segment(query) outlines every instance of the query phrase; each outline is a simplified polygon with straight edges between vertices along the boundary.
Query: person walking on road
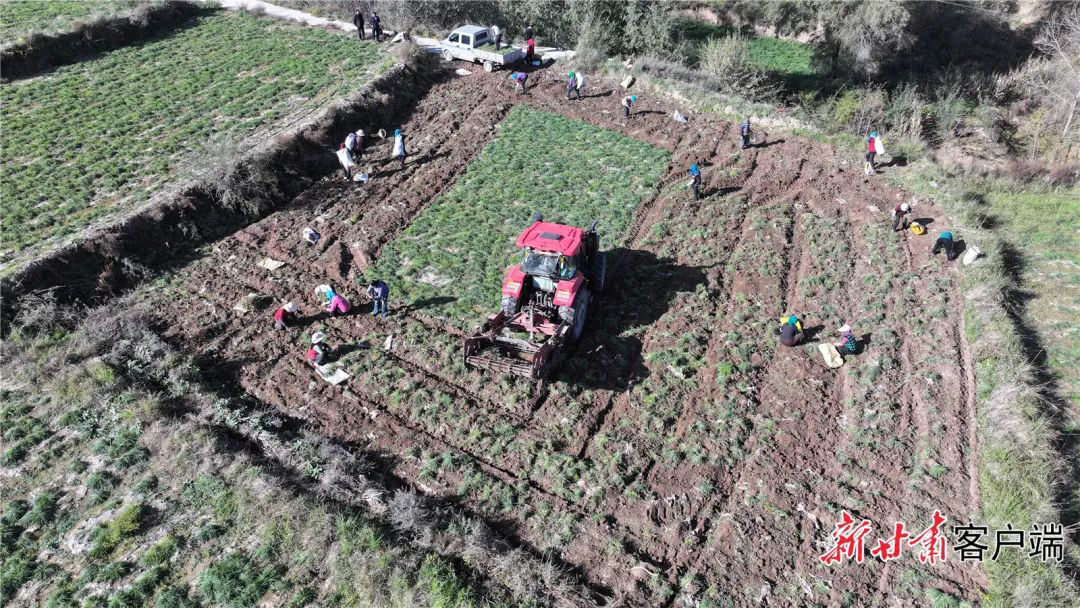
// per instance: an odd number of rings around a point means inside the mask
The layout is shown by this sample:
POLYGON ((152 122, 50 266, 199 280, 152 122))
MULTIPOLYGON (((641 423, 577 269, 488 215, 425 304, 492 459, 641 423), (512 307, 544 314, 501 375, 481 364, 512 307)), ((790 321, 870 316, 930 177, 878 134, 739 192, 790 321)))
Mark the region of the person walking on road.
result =
POLYGON ((637 99, 636 95, 630 95, 623 98, 621 103, 623 110, 624 118, 629 119, 633 112, 632 107, 634 103, 636 103, 637 99))
POLYGON ((940 251, 944 250, 947 261, 953 261, 959 256, 952 231, 943 231, 935 242, 931 253, 936 256, 940 251))
POLYGON ((902 203, 894 207, 891 215, 892 223, 892 228, 894 232, 900 230, 907 230, 911 224, 911 220, 910 207, 908 203, 902 203))
POLYGON ((803 327, 801 321, 794 315, 790 315, 781 319, 780 337, 779 340, 782 345, 790 347, 796 346, 802 343, 804 336, 803 327))
POLYGON ((375 280, 368 286, 366 294, 372 299, 373 305, 372 316, 376 316, 380 314, 384 320, 388 315, 388 298, 390 290, 387 284, 381 280, 375 280))
POLYGON ((406 160, 407 152, 405 146, 404 137, 401 133, 401 129, 396 129, 394 133, 394 141, 392 153, 392 158, 399 158, 401 168, 404 168, 406 160))
POLYGON ((691 176, 690 185, 693 192, 694 200, 700 200, 701 171, 698 165, 695 163, 690 166, 689 172, 691 176))
POLYGON ((510 74, 509 78, 515 83, 515 92, 522 94, 526 94, 526 85, 528 74, 521 72, 515 71, 510 74))
POLYGON ((364 30, 365 26, 365 22, 364 17, 361 11, 358 8, 355 12, 353 19, 353 24, 357 27, 358 36, 360 40, 364 40, 365 38, 364 30))
POLYGON ((496 51, 501 50, 502 29, 496 24, 494 24, 490 27, 493 37, 496 51))
POLYGON ((740 138, 740 149, 746 150, 751 144, 752 133, 750 123, 750 117, 748 116, 744 122, 739 126, 740 138))
POLYGON ((566 87, 566 99, 570 100, 572 94, 576 95, 576 99, 581 100, 581 95, 577 77, 574 71, 569 71, 566 87))

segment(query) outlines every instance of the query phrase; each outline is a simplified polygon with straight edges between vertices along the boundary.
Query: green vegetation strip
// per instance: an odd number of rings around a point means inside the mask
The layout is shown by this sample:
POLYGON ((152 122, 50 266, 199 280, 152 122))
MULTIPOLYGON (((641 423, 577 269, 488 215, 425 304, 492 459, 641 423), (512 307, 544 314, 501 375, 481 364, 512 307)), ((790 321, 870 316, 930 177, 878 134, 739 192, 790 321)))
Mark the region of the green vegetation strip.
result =
POLYGON ((37 32, 48 32, 66 29, 73 25, 76 20, 93 16, 124 12, 133 8, 138 4, 137 0, 4 0, 0 5, 0 37, 7 43, 19 35, 37 32))
MULTIPOLYGON (((5 343, 4 378, 19 378, 19 389, 0 388, 0 423, 5 447, 15 442, 23 447, 2 466, 13 472, 0 487, 0 605, 13 607, 82 608, 254 608, 261 605, 338 607, 379 606, 505 607, 498 596, 474 585, 472 571, 426 548, 417 550, 372 513, 317 496, 291 479, 278 476, 281 468, 226 447, 218 430, 223 418, 208 426, 168 414, 178 399, 200 394, 199 371, 174 352, 165 353, 151 335, 130 319, 109 325, 106 333, 70 331, 52 323, 16 328, 5 343), (139 331, 154 355, 138 364, 112 348, 124 330, 139 331), (146 387, 141 380, 124 375, 137 367, 144 374, 173 381, 146 387), (51 359, 64 363, 45 368, 51 359)), ((312 439, 297 439, 290 449, 307 463, 307 475, 318 477, 326 461, 312 439)), ((237 424, 243 416, 220 399, 220 411, 237 424)), ((269 419, 259 416, 261 429, 270 434, 269 419)), ((63 316, 51 307, 51 320, 63 316)))
POLYGON ((634 212, 657 185, 671 155, 666 151, 611 131, 567 118, 518 106, 505 119, 496 135, 450 192, 424 210, 399 238, 387 246, 368 278, 379 277, 390 281, 397 301, 443 302, 427 310, 469 327, 497 308, 504 269, 519 258, 513 243, 534 212, 539 211, 548 220, 587 228, 596 219, 606 247, 622 243, 634 212))
MULTIPOLYGON (((989 210, 983 197, 990 183, 949 178, 938 169, 915 168, 895 178, 921 196, 932 197, 948 211, 952 230, 970 246, 977 245, 987 256, 982 262, 961 269, 961 285, 965 294, 964 331, 974 360, 976 384, 976 416, 979 439, 979 483, 981 498, 981 521, 993 531, 1007 528, 1031 530, 1033 525, 1061 522, 1061 513, 1072 505, 1058 503, 1055 488, 1068 481, 1062 478, 1061 455, 1054 450, 1056 436, 1047 416, 1033 368, 1024 349, 1020 329, 1006 307, 1024 286, 1013 278, 1018 269, 1011 254, 1010 227, 1003 228, 1001 212, 1006 212, 1005 221, 1025 229, 1028 241, 1060 247, 1059 229, 1034 219, 1070 206, 1060 207, 1056 194, 1032 187, 1031 192, 1038 200, 1034 209, 1023 210, 1000 199, 1004 196, 1018 203, 1036 201, 1015 188, 1012 195, 1001 195, 1002 183, 990 188, 998 202, 989 210)), ((983 606, 1073 606, 1079 590, 1058 562, 1044 561, 1016 551, 982 564, 991 582, 983 606)), ((1073 564, 1080 563, 1080 548, 1069 542, 1065 558, 1073 564)), ((1077 489, 1072 487, 1066 500, 1078 501, 1077 489)))
MULTIPOLYGON (((781 38, 748 36, 750 58, 753 64, 762 70, 782 75, 797 76, 810 76, 817 73, 813 65, 814 48, 809 44, 781 38)), ((679 32, 695 47, 703 46, 711 38, 721 38, 739 32, 734 28, 714 25, 691 19, 678 21, 679 32)))
POLYGON ((5 129, 0 145, 0 226, 5 238, 0 263, 9 264, 17 251, 22 257, 37 251, 53 238, 74 233, 91 220, 112 213, 123 201, 144 199, 215 136, 249 137, 254 131, 358 88, 363 82, 390 65, 390 59, 373 43, 363 43, 344 35, 255 17, 241 12, 218 12, 194 19, 172 35, 58 69, 42 77, 0 86, 0 117, 5 129))

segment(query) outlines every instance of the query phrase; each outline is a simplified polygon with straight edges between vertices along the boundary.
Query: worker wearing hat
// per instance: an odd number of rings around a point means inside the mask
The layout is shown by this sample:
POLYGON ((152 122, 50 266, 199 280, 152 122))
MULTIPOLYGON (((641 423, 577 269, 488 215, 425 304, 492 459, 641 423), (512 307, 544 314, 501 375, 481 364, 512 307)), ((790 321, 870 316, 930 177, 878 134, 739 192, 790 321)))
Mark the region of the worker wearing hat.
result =
POLYGON ((298 306, 292 302, 288 302, 274 312, 274 326, 276 330, 284 330, 290 325, 296 322, 297 318, 298 306))
POLYGON ((911 209, 908 203, 905 202, 895 206, 892 212, 892 229, 895 231, 908 229, 911 223, 911 217, 910 213, 911 209))
POLYGON ((307 360, 317 366, 322 365, 326 357, 327 351, 324 341, 326 337, 325 332, 317 331, 311 335, 311 345, 307 351, 306 356, 307 360))
POLYGON ((362 157, 364 146, 364 131, 362 129, 349 133, 345 141, 345 147, 353 155, 354 159, 358 159, 362 157))
POLYGON ((850 325, 845 324, 837 330, 841 337, 839 342, 832 343, 840 353, 855 354, 857 350, 857 340, 852 332, 850 325))

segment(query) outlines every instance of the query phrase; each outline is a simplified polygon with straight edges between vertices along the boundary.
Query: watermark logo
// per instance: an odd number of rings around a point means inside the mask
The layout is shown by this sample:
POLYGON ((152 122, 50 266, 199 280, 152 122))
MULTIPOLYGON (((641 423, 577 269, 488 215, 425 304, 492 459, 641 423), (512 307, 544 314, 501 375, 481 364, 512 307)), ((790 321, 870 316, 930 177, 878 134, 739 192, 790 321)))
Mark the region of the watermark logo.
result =
POLYGON ((908 526, 903 522, 893 522, 891 535, 876 538, 876 543, 870 543, 865 538, 874 530, 871 521, 864 519, 858 520, 846 511, 841 511, 841 518, 830 534, 832 541, 829 549, 817 557, 822 564, 831 565, 849 560, 862 564, 864 560, 864 545, 871 544, 870 555, 883 562, 899 559, 906 550, 916 554, 921 563, 931 565, 948 560, 950 546, 962 562, 982 562, 989 553, 989 560, 996 561, 1007 551, 1023 552, 1030 558, 1061 562, 1064 557, 1064 532, 1061 524, 1033 524, 1030 530, 1016 529, 1010 524, 991 533, 989 527, 970 523, 950 526, 952 541, 945 533, 947 519, 939 510, 935 510, 929 525, 916 534, 908 531, 908 526))

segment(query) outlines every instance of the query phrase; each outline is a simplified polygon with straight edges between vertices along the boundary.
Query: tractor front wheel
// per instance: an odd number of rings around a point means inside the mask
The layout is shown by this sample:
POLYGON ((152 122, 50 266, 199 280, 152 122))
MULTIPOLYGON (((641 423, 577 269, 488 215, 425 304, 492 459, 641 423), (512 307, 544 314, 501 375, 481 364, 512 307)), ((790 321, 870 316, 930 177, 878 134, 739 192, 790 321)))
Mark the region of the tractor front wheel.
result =
POLYGON ((572 307, 561 307, 560 314, 567 322, 571 323, 571 328, 569 336, 571 341, 577 341, 582 334, 586 320, 588 305, 590 297, 588 288, 582 287, 577 294, 574 300, 572 307))

